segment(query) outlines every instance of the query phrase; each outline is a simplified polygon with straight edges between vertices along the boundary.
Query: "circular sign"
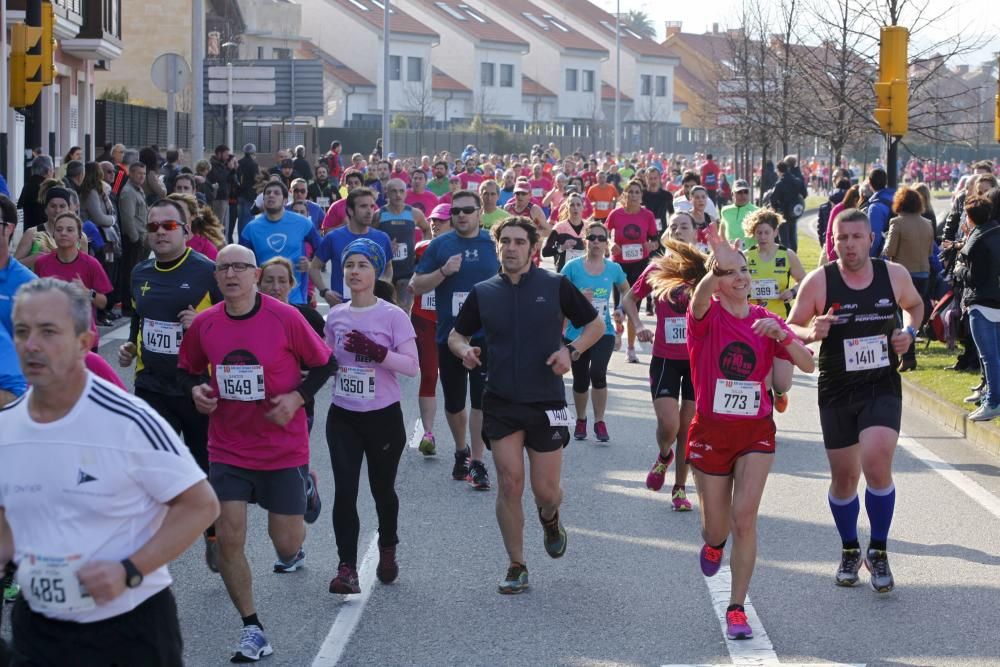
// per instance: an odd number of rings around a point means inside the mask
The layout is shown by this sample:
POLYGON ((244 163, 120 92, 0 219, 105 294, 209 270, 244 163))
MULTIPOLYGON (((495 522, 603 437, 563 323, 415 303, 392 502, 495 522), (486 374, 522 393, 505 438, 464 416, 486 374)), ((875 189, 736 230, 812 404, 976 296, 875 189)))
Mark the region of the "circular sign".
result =
POLYGON ((190 77, 190 66, 181 55, 176 53, 164 53, 157 57, 151 68, 151 77, 154 84, 159 90, 169 94, 182 92, 188 85, 190 77))

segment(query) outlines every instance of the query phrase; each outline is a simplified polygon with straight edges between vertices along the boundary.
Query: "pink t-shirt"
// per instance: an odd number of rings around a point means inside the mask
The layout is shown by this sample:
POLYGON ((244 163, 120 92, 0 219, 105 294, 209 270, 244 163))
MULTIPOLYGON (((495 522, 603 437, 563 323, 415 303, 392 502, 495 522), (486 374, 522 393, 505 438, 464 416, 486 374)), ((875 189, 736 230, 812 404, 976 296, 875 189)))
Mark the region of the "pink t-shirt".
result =
POLYGON ((194 234, 187 242, 187 246, 204 255, 213 261, 216 260, 218 254, 218 250, 214 244, 205 236, 194 234))
POLYGON ((433 193, 425 189, 422 193, 418 194, 411 190, 408 191, 405 199, 405 203, 410 206, 421 211, 425 216, 430 214, 439 202, 438 197, 433 193))
POLYGON ((326 342, 335 353, 339 367, 332 391, 332 402, 340 408, 357 412, 367 412, 381 409, 400 401, 400 389, 396 375, 371 359, 343 349, 346 333, 355 330, 392 351, 398 350, 401 345, 416 338, 414 329, 405 311, 380 299, 373 306, 360 309, 352 308, 349 302, 332 307, 327 317, 325 329, 326 342))
POLYGON ((337 201, 331 204, 321 224, 321 231, 325 232, 343 225, 346 221, 346 198, 337 201))
POLYGON ((658 238, 659 232, 653 212, 642 206, 637 213, 628 213, 625 208, 617 208, 611 211, 606 220, 606 226, 610 229, 612 242, 619 247, 613 255, 614 261, 624 264, 642 261, 649 256, 649 252, 645 245, 648 240, 658 238))
MULTIPOLYGON (((675 360, 688 360, 686 329, 686 314, 688 302, 688 293, 686 289, 679 288, 671 295, 676 303, 661 299, 655 301, 656 315, 656 326, 652 354, 656 357, 675 360)), ((639 305, 653 289, 647 278, 657 268, 655 264, 650 264, 631 288, 636 301, 639 305)))
POLYGON ((180 348, 178 368, 195 375, 211 372, 210 385, 219 399, 217 408, 209 417, 208 450, 210 461, 255 470, 273 470, 306 465, 309 461, 309 441, 305 411, 301 408, 284 428, 267 420, 264 415, 272 409, 271 398, 294 391, 302 382, 300 367, 324 366, 329 360, 330 350, 298 311, 293 307, 261 293, 258 304, 247 316, 229 317, 222 302, 200 313, 185 333, 180 348))
POLYGON ((772 406, 764 382, 776 358, 791 360, 786 347, 773 339, 756 335, 750 328, 759 319, 768 318, 776 320, 790 336, 794 336, 782 319, 758 305, 750 305, 748 317, 739 320, 731 314, 714 298, 709 309, 701 320, 696 319, 689 309, 687 316, 687 344, 696 398, 696 410, 702 417, 726 421, 761 418, 771 414, 772 406))
POLYGON ((539 179, 531 179, 529 182, 529 186, 531 190, 532 202, 537 205, 542 206, 542 200, 546 194, 552 189, 552 180, 543 177, 539 179))
POLYGON ((95 375, 115 385, 124 391, 128 391, 122 381, 114 370, 99 354, 92 352, 88 352, 85 358, 85 365, 88 370, 95 375))
MULTIPOLYGON (((92 289, 102 294, 111 294, 114 289, 103 268, 98 260, 82 252, 78 253, 76 258, 73 262, 65 263, 60 260, 56 252, 51 252, 38 258, 35 265, 35 273, 40 277, 53 277, 70 283, 78 276, 88 290, 92 289)), ((92 307, 92 331, 95 335, 95 348, 99 343, 99 338, 96 322, 96 307, 92 307)))
POLYGON ((463 190, 464 189, 472 189, 478 191, 479 184, 485 180, 485 176, 475 172, 471 174, 465 171, 464 171, 458 175, 463 190))

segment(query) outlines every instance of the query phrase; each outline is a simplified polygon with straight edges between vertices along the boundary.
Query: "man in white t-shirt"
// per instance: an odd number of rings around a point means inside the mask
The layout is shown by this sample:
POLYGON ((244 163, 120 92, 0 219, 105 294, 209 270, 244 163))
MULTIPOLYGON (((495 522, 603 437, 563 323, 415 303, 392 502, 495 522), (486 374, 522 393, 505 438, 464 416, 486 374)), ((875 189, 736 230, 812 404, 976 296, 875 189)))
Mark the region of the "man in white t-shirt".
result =
POLYGON ((90 297, 73 284, 42 278, 19 288, 13 313, 15 346, 23 372, 31 387, 26 394, 0 410, 0 563, 14 560, 22 594, 12 612, 13 664, 136 665, 182 665, 182 643, 167 563, 182 554, 219 515, 219 503, 191 454, 164 420, 144 402, 86 371, 84 359, 92 344, 90 297))

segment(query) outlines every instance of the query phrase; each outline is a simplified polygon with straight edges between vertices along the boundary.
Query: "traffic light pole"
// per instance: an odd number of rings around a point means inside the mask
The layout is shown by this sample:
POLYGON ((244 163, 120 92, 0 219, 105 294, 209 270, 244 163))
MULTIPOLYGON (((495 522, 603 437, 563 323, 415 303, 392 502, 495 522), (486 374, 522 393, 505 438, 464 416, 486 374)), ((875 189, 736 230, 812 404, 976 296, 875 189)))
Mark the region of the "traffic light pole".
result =
POLYGON ((897 188, 898 174, 898 144, 901 138, 887 135, 887 147, 886 170, 888 182, 888 187, 893 188, 897 188))
MULTIPOLYGON (((26 152, 36 148, 42 148, 42 102, 40 94, 32 105, 21 110, 25 117, 24 141, 26 152)), ((41 28, 42 24, 42 0, 26 0, 25 25, 41 28)), ((29 54, 41 55, 41 44, 29 50, 29 54)))

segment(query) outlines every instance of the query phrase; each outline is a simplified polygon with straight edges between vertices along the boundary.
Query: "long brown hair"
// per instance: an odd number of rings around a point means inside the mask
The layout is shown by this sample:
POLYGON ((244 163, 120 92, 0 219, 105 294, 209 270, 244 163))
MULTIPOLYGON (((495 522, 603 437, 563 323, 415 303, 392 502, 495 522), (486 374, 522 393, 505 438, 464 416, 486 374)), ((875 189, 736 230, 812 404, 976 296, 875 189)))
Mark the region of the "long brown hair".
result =
POLYGON ((709 258, 692 245, 671 239, 663 239, 666 250, 662 256, 652 260, 653 267, 646 279, 650 285, 652 295, 658 300, 671 300, 671 296, 678 287, 692 289, 710 271, 709 258))
POLYGON ((209 206, 201 207, 194 196, 189 194, 171 193, 166 199, 178 202, 187 208, 191 234, 203 236, 219 249, 225 245, 222 227, 218 219, 209 206))
MULTIPOLYGON (((629 189, 634 185, 638 187, 641 193, 645 193, 646 189, 645 185, 641 179, 633 177, 626 184, 623 188, 618 198, 618 203, 621 208, 626 208, 627 204, 627 194, 629 189)), ((641 206, 641 200, 640 202, 640 208, 641 206)))

